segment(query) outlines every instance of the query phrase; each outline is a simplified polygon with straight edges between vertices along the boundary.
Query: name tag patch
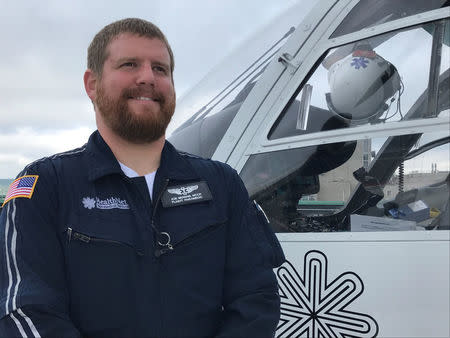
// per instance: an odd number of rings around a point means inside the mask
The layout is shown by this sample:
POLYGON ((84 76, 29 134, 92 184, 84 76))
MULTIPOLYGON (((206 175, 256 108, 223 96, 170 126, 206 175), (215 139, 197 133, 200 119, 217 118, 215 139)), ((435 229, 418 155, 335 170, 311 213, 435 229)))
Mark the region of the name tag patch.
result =
POLYGON ((208 186, 205 181, 198 182, 181 185, 168 187, 166 191, 162 194, 162 201, 163 207, 171 207, 188 204, 206 201, 212 200, 212 196, 208 186))

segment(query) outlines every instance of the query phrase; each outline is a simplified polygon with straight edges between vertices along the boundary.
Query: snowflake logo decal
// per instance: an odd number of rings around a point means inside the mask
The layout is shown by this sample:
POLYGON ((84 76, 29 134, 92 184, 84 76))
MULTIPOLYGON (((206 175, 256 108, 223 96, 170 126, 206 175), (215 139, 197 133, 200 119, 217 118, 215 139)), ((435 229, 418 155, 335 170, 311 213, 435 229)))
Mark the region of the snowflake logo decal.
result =
POLYGON ((92 209, 95 208, 96 204, 96 203, 95 199, 88 197, 86 197, 82 199, 83 206, 88 209, 92 209))
POLYGON ((367 68, 367 64, 369 63, 369 60, 363 57, 358 57, 360 58, 353 58, 351 63, 350 66, 354 66, 354 68, 358 70, 359 69, 362 67, 363 68, 367 68))
POLYGON ((291 263, 285 262, 277 271, 277 275, 281 301, 281 314, 276 333, 276 337, 367 337, 376 337, 378 333, 378 324, 372 317, 366 314, 349 311, 347 307, 362 294, 364 287, 361 278, 351 271, 343 273, 331 282, 328 282, 327 267, 327 257, 320 251, 313 250, 306 253, 304 260, 304 267, 303 276, 300 276, 291 263))

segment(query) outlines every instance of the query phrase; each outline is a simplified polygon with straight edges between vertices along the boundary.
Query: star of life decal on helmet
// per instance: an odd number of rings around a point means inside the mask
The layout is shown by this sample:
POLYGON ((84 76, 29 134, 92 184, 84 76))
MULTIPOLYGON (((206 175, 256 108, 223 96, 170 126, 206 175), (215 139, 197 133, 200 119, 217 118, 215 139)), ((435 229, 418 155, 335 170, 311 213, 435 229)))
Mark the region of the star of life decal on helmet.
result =
POLYGON ((353 58, 353 59, 350 65, 353 66, 354 66, 355 69, 366 68, 367 68, 367 64, 369 63, 369 60, 363 57, 358 57, 360 58, 353 58))
POLYGON ((84 197, 82 200, 83 207, 90 210, 95 208, 104 210, 115 209, 130 209, 130 207, 127 201, 119 198, 112 197, 105 199, 101 199, 97 197, 96 198, 88 197, 84 197))

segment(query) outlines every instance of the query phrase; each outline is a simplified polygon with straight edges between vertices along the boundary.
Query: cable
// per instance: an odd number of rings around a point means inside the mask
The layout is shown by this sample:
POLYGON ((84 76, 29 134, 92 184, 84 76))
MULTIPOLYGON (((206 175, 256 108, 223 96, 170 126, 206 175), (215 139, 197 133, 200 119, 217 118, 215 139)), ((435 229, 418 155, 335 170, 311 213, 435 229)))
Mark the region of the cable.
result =
POLYGON ((404 190, 404 163, 403 160, 400 164, 398 169, 399 171, 398 187, 399 193, 403 192, 404 190))

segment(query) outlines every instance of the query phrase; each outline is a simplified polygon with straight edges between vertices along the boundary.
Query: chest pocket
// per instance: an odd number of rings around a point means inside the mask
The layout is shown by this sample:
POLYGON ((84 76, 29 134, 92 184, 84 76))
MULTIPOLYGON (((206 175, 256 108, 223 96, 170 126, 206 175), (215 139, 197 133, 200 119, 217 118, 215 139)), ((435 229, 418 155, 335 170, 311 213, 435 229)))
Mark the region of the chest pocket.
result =
POLYGON ((142 241, 139 237, 138 223, 131 210, 93 210, 83 213, 78 219, 66 226, 66 248, 67 274, 69 282, 70 306, 71 316, 76 324, 84 333, 95 332, 106 327, 117 329, 128 325, 125 320, 126 316, 123 309, 132 309, 136 298, 133 292, 134 288, 130 288, 130 281, 139 281, 145 256, 142 241), (99 317, 98 313, 105 314, 99 317))
POLYGON ((124 210, 113 210, 88 210, 80 215, 74 222, 67 224, 66 233, 67 241, 69 247, 80 243, 84 243, 84 245, 104 247, 118 247, 127 248, 134 251, 138 254, 142 254, 144 244, 143 243, 146 237, 139 225, 139 218, 130 209, 124 210))
POLYGON ((133 214, 130 210, 118 210, 121 213, 113 212, 117 210, 93 210, 90 212, 84 212, 75 220, 67 225, 65 230, 67 259, 70 272, 76 280, 81 274, 98 275, 100 281, 107 277, 116 278, 117 274, 126 272, 130 264, 135 264, 136 258, 145 255, 144 248, 144 239, 145 235, 140 234, 138 223, 133 214), (101 276, 98 274, 103 274, 106 276, 101 276))
POLYGON ((213 201, 208 201, 192 204, 173 207, 162 207, 160 215, 158 218, 158 226, 162 231, 166 231, 171 237, 171 243, 175 246, 188 244, 194 242, 226 224, 227 220, 226 216, 221 213, 219 208, 215 205, 213 201))

